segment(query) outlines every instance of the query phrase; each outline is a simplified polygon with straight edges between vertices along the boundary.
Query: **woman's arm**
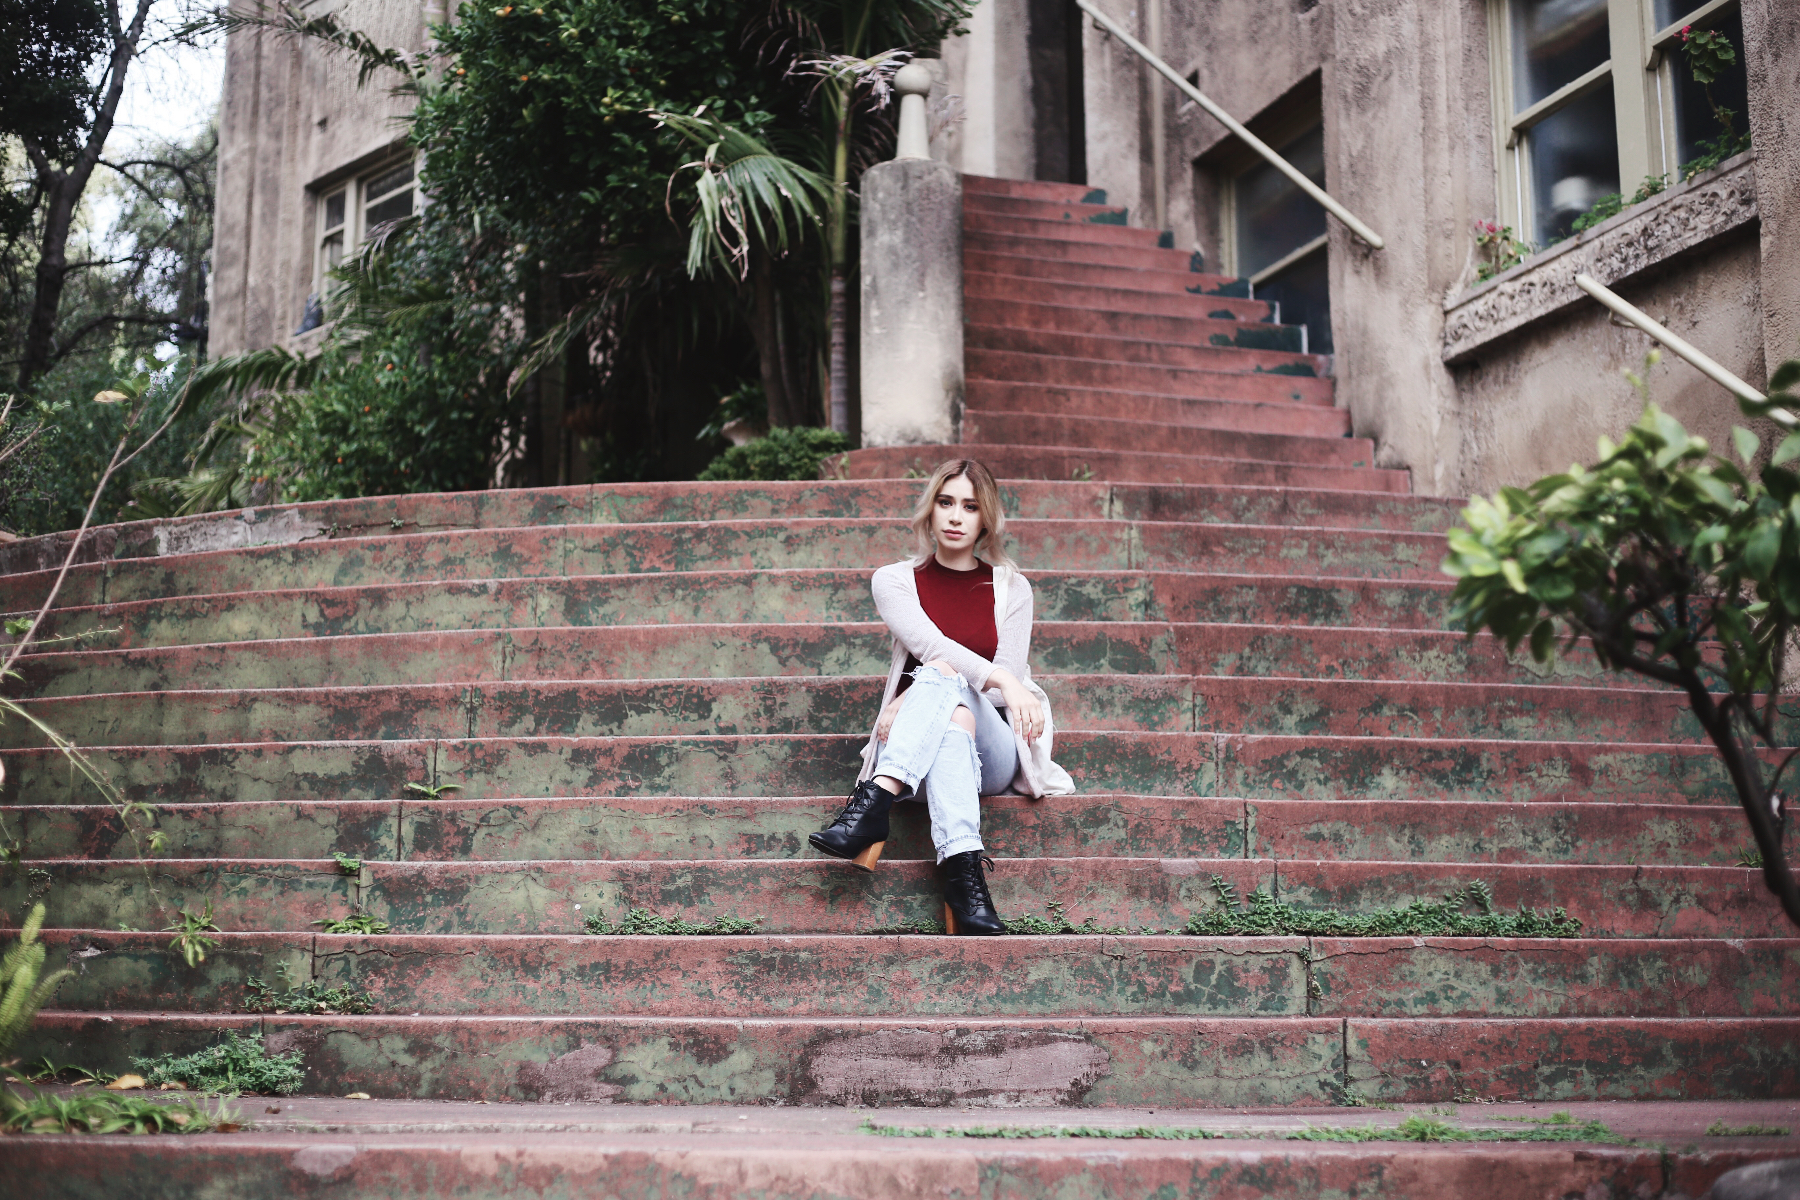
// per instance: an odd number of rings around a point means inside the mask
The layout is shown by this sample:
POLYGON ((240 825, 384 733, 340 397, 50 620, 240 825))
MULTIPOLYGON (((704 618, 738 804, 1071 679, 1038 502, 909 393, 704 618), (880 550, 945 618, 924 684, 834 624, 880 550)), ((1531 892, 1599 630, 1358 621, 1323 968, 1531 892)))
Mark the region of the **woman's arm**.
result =
POLYGON ((1028 663, 1034 604, 1030 583, 1020 574, 1014 573, 1009 584, 1008 609, 998 635, 998 647, 994 665, 986 686, 999 688, 1014 725, 1029 744, 1042 733, 1044 726, 1042 706, 1033 695, 1024 688, 1022 681, 1028 674, 1028 663))
POLYGON ((903 563, 877 570, 872 581, 872 591, 878 611, 891 632, 920 663, 938 660, 946 661, 978 691, 997 685, 989 682, 996 665, 943 634, 922 608, 910 580, 897 572, 911 570, 910 564, 903 563))

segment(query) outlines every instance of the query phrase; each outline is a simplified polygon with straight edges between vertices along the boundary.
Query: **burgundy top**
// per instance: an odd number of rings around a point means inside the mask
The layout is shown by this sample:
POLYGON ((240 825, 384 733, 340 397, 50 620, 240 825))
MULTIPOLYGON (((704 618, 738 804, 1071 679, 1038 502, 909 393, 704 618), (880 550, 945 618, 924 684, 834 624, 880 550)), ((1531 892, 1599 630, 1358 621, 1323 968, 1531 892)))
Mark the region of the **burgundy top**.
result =
MULTIPOLYGON (((921 608, 942 634, 984 659, 993 660, 998 653, 998 637, 994 616, 993 567, 983 561, 970 571, 956 571, 943 566, 933 555, 914 573, 921 608)), ((911 673, 922 664, 909 653, 896 695, 911 685, 911 673)))

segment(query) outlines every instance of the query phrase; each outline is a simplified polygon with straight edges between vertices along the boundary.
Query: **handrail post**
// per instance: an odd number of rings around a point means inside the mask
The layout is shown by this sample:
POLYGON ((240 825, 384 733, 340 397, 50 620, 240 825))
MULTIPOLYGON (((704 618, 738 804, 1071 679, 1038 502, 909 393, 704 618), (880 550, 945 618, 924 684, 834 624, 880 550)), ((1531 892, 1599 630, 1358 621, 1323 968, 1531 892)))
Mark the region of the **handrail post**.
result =
POLYGON ((926 113, 926 98, 933 84, 932 73, 923 64, 915 61, 900 68, 894 75, 893 88, 900 95, 895 160, 931 158, 926 113))
POLYGON ((1079 7, 1200 106, 1351 230, 1356 236, 1375 249, 1385 248, 1384 240, 1337 201, 1185 79, 1160 57, 1151 51, 1088 0, 1074 0, 1079 7))
MULTIPOLYGON (((1573 277, 1575 284, 1613 313, 1649 335, 1714 381, 1741 399, 1756 405, 1767 404, 1767 397, 1589 275, 1580 272, 1573 277)), ((1793 429, 1800 425, 1800 418, 1784 409, 1774 408, 1766 415, 1784 428, 1793 429)))

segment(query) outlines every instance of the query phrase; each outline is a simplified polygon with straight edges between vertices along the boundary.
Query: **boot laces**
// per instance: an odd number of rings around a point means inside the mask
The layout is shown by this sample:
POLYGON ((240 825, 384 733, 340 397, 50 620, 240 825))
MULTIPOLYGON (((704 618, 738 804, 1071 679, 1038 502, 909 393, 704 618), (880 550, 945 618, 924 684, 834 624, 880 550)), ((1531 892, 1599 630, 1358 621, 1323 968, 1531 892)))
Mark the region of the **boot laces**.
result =
POLYGON ((990 910, 994 908, 986 881, 986 871, 994 868, 994 861, 983 853, 974 852, 966 861, 963 867, 963 882, 971 908, 985 908, 990 910))

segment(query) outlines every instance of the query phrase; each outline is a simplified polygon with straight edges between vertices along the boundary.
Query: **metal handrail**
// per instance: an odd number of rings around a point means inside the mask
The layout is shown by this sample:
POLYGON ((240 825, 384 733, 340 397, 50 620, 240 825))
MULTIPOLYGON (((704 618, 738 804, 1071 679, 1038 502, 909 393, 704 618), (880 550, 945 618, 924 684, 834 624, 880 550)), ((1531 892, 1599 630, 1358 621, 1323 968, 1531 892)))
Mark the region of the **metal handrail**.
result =
POLYGON ((1173 68, 1088 0, 1075 0, 1076 4, 1104 28, 1164 76, 1258 154, 1324 207, 1371 247, 1381 249, 1386 245, 1382 238, 1275 151, 1201 92, 1173 68))
MULTIPOLYGON (((1589 275, 1579 272, 1574 278, 1576 285, 1620 318, 1643 331, 1736 396, 1755 405, 1767 404, 1767 397, 1589 275)), ((1783 408, 1769 409, 1766 415, 1784 428, 1793 429, 1800 426, 1800 419, 1783 408)))

